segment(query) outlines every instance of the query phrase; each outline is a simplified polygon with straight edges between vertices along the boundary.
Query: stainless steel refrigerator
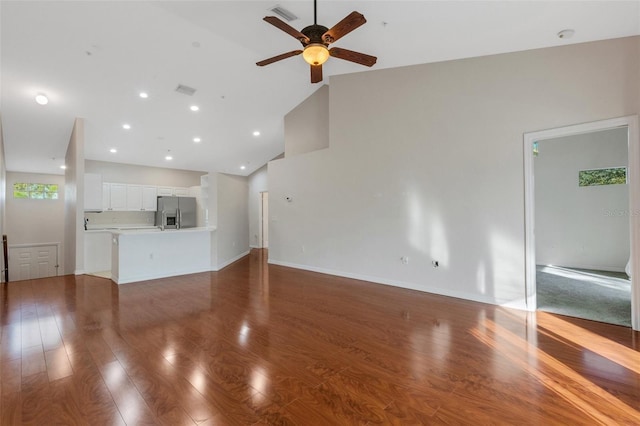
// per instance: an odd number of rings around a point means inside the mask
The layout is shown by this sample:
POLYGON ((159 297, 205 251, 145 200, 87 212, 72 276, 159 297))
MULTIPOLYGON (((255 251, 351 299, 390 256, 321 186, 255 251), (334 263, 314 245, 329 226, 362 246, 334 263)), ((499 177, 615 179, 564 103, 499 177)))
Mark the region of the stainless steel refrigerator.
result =
POLYGON ((159 196, 157 200, 157 208, 155 220, 155 225, 163 229, 172 229, 191 228, 196 226, 196 218, 197 206, 195 197, 185 197, 159 196))

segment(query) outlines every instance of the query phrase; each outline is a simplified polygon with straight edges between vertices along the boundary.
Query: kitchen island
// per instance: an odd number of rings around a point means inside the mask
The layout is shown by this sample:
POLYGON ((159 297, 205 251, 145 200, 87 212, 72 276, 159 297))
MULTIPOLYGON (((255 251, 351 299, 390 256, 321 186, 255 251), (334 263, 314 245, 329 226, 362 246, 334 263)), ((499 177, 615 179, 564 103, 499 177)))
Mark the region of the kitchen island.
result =
POLYGON ((199 228, 188 228, 177 230, 161 230, 157 228, 138 230, 124 230, 112 231, 111 261, 111 278, 115 283, 120 284, 201 272, 211 271, 211 249, 215 231, 215 227, 201 227, 199 228))

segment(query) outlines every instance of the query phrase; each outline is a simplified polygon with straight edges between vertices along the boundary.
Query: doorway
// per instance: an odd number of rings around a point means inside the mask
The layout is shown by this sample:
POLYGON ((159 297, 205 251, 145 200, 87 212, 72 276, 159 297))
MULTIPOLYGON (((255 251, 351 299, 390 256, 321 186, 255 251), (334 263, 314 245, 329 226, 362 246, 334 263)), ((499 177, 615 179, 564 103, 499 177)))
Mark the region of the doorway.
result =
POLYGON ((260 199, 259 230, 259 248, 268 248, 269 244, 269 206, 268 191, 260 192, 260 199))
MULTIPOLYGON (((538 307, 538 297, 536 278, 536 265, 541 262, 536 262, 536 239, 544 240, 544 235, 538 235, 536 224, 536 200, 535 157, 539 151, 541 142, 548 141, 555 139, 587 134, 615 129, 619 132, 623 132, 627 134, 628 180, 628 186, 629 200, 627 206, 619 211, 625 216, 624 220, 627 224, 626 230, 629 236, 630 263, 631 281, 630 288, 631 296, 631 324, 634 330, 640 329, 640 289, 638 285, 638 278, 634 272, 640 270, 636 253, 640 253, 640 174, 640 152, 638 136, 638 120, 636 116, 632 116, 565 127, 524 134, 525 184, 525 280, 526 303, 528 311, 535 311, 538 307)), ((601 209, 600 214, 604 214, 601 209)))

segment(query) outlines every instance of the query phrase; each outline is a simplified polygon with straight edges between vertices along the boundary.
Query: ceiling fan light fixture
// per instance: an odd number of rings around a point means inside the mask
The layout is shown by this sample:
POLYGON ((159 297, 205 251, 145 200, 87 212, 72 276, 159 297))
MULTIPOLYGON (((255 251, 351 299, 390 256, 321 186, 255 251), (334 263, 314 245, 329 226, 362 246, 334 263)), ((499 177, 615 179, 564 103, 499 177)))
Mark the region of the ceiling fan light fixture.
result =
POLYGON ((302 54, 304 59, 308 64, 313 65, 321 65, 325 63, 328 59, 330 55, 328 48, 324 44, 318 43, 311 43, 305 47, 302 54))

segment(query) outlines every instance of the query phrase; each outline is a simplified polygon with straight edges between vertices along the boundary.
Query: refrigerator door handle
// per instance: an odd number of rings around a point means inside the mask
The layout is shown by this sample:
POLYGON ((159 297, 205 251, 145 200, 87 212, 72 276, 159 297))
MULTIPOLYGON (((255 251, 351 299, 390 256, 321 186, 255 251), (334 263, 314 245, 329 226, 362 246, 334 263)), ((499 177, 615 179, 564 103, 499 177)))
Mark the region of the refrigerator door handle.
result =
POLYGON ((177 209, 177 220, 176 229, 180 229, 182 220, 182 213, 181 209, 177 209))
POLYGON ((164 208, 161 212, 161 223, 160 227, 163 232, 165 230, 166 218, 166 214, 164 208))

